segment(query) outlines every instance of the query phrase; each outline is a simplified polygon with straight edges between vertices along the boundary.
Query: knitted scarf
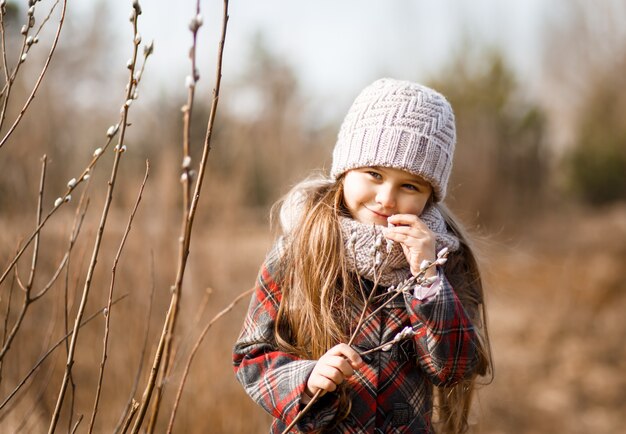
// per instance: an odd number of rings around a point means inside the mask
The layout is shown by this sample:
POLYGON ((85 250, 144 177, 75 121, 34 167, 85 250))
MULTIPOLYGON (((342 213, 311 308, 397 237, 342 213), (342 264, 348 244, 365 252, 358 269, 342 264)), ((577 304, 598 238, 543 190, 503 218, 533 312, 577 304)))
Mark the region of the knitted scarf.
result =
MULTIPOLYGON (((387 240, 383 234, 383 227, 359 222, 348 217, 340 217, 340 227, 345 249, 347 265, 349 270, 371 281, 377 281, 379 285, 386 286, 397 285, 411 276, 410 268, 402 249, 398 243, 387 240)), ((420 217, 435 234, 436 238, 436 251, 446 247, 451 251, 456 251, 459 247, 459 240, 455 235, 448 231, 445 221, 438 209, 430 206, 420 217)))

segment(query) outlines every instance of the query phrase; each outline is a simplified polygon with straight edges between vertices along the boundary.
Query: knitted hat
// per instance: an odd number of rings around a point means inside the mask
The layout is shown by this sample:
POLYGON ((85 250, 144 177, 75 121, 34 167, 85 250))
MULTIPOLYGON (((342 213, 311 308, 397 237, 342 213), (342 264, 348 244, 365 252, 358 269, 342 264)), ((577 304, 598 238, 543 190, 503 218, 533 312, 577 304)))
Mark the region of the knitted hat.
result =
POLYGON ((384 78, 376 81, 364 89, 358 96, 349 110, 340 129, 333 153, 331 176, 336 179, 345 172, 352 169, 369 166, 378 166, 402 169, 425 179, 432 185, 436 202, 443 200, 446 194, 447 185, 452 166, 452 159, 456 140, 454 115, 450 105, 443 95, 425 86, 407 81, 384 78))

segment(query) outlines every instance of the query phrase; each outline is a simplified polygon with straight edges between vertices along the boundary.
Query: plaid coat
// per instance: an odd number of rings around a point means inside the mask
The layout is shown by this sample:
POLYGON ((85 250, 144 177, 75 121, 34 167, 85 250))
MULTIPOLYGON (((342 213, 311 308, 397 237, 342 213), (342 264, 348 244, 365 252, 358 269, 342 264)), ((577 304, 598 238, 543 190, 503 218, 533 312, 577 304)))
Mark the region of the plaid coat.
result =
MULTIPOLYGON (((469 318, 447 280, 443 278, 441 291, 435 298, 423 304, 411 296, 399 297, 367 322, 352 346, 360 352, 388 342, 408 324, 418 331, 414 338, 394 345, 390 352, 378 351, 362 357, 366 365, 344 382, 353 403, 348 417, 335 426, 331 423, 338 411, 338 400, 335 393, 328 393, 321 397, 295 426, 301 432, 366 433, 434 433, 431 423, 432 403, 432 385, 448 386, 472 374, 477 364, 477 336, 469 318)), ((316 360, 305 360, 278 350, 273 334, 274 324, 281 298, 281 290, 273 278, 272 264, 267 262, 262 267, 241 333, 234 347, 233 359, 236 376, 251 397, 275 418, 270 433, 281 433, 303 407, 300 398, 316 360)), ((355 308, 353 321, 355 325, 361 310, 355 308)), ((373 286, 371 282, 364 280, 369 291, 373 286)))

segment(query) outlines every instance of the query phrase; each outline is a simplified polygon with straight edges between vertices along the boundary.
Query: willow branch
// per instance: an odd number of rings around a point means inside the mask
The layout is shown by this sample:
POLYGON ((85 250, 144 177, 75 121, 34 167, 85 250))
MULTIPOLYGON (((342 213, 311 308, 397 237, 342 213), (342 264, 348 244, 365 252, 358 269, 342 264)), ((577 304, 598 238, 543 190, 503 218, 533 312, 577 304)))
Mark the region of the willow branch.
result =
POLYGON ((254 288, 251 288, 238 296, 225 308, 217 314, 214 318, 210 320, 201 333, 193 347, 186 363, 182 378, 179 385, 173 408, 168 425, 167 432, 168 434, 172 433, 175 418, 182 394, 191 365, 199 348, 207 333, 214 323, 216 322, 226 314, 231 311, 238 302, 253 292, 254 288))
MULTIPOLYGON (((25 292, 22 307, 17 319, 13 327, 0 352, 0 360, 2 360, 9 349, 20 327, 29 307, 32 302, 31 297, 31 293, 32 285, 34 280, 40 243, 39 242, 40 238, 38 233, 35 239, 29 279, 24 289, 25 292)), ((45 181, 45 177, 47 165, 47 158, 45 154, 42 159, 42 164, 36 218, 36 222, 38 226, 41 221, 43 196, 45 181)), ((17 266, 16 268, 16 279, 17 277, 17 266)))
POLYGON ((142 349, 136 372, 135 377, 129 398, 119 421, 114 430, 115 434, 119 433, 121 429, 125 426, 124 432, 128 429, 131 419, 127 417, 132 410, 133 416, 140 404, 134 400, 135 393, 136 393, 141 375, 144 360, 146 355, 150 326, 150 320, 152 313, 154 298, 156 284, 155 284, 154 261, 154 254, 151 250, 151 271, 152 281, 149 305, 148 308, 145 320, 146 327, 143 339, 142 349))
MULTIPOLYGON (((128 123, 127 122, 129 109, 136 83, 134 73, 138 50, 138 43, 134 42, 133 54, 129 65, 130 75, 127 90, 126 101, 123 106, 121 111, 123 115, 121 126, 121 130, 116 150, 110 177, 107 189, 107 194, 94 246, 90 264, 88 268, 86 281, 84 285, 80 303, 75 319, 75 327, 70 341, 69 350, 65 371, 61 386, 59 392, 55 409, 51 419, 49 430, 49 434, 54 432, 57 424, 72 368, 74 361, 74 354, 76 346, 80 322, 84 313, 88 298, 104 232, 107 220, 115 186, 121 157, 125 149, 123 144, 128 123)), ((135 14, 133 20, 134 41, 137 41, 137 14, 135 14)))
MULTIPOLYGON (((191 234, 203 183, 209 154, 211 149, 211 141, 213 128, 217 111, 221 84, 223 56, 228 20, 228 0, 224 0, 223 5, 222 27, 219 45, 216 69, 216 78, 211 107, 203 148, 202 157, 199 167, 197 180, 189 209, 184 211, 184 216, 182 226, 182 231, 175 283, 172 287, 172 312, 166 323, 166 334, 162 337, 166 341, 161 347, 165 352, 161 378, 159 385, 161 389, 168 370, 167 365, 170 355, 173 336, 176 324, 177 313, 181 295, 182 284, 190 248, 191 234)), ((155 404, 148 433, 155 426, 160 400, 160 392, 155 398, 155 404)), ((133 431, 137 432, 144 416, 142 410, 144 403, 143 401, 133 431)), ((196 25, 200 16, 198 12, 195 18, 196 25)), ((199 12, 199 0, 195 9, 199 12)), ((147 396, 149 400, 152 392, 151 389, 147 396)), ((159 360, 163 355, 158 355, 159 360)))
POLYGON ((16 119, 3 138, 0 142, 0 148, 1 148, 13 132, 21 120, 33 100, 38 89, 48 68, 56 48, 64 22, 67 4, 67 0, 63 0, 63 5, 61 15, 55 36, 52 45, 40 74, 27 100, 16 119))
MULTIPOLYGON (((13 390, 3 401, 0 405, 0 410, 2 410, 11 400, 15 395, 38 369, 47 358, 60 346, 73 334, 73 330, 71 330, 60 339, 33 365, 29 371, 13 390)), ((95 312, 81 323, 79 327, 83 327, 105 311, 106 307, 103 307, 95 312)), ((114 305, 121 301, 129 295, 125 294, 115 300, 112 305, 114 305)))
POLYGON ((89 425, 88 432, 91 433, 95 422, 101 392, 105 366, 107 358, 108 342, 110 329, 111 307, 113 296, 117 266, 120 258, 133 222, 138 207, 142 198, 143 192, 149 173, 149 162, 146 160, 146 169, 144 177, 139 190, 138 196, 131 213, 120 244, 112 265, 112 273, 106 312, 105 313, 105 331, 103 339, 103 349, 99 375, 94 403, 89 425))

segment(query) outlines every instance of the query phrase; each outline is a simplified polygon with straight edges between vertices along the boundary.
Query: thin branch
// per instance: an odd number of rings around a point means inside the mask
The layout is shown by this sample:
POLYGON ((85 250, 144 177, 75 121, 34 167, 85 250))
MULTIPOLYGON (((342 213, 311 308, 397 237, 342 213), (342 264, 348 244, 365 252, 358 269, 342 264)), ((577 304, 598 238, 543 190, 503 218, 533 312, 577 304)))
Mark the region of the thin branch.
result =
POLYGON ((108 340, 110 329, 111 307, 113 296, 117 266, 120 258, 133 222, 138 207, 142 198, 143 192, 149 173, 149 163, 146 159, 146 169, 144 177, 139 190, 138 196, 131 213, 119 247, 113 262, 111 280, 107 305, 107 310, 105 310, 105 330, 103 340, 103 349, 99 375, 94 403, 89 425, 88 432, 91 433, 95 422, 101 392, 105 366, 107 358, 108 340))
MULTIPOLYGON (((8 323, 11 312, 11 306, 14 286, 15 284, 15 277, 11 282, 7 303, 6 311, 5 315, 3 328, 2 341, 1 345, 4 346, 6 340, 8 329, 8 323)), ((2 377, 3 359, 0 359, 0 385, 2 382, 2 377)))
MULTIPOLYGON (((29 401, 31 405, 30 408, 24 414, 32 416, 38 408, 41 408, 45 393, 54 375, 54 366, 50 366, 46 373, 45 378, 41 383, 37 391, 29 401)), ((48 331, 42 345, 43 348, 48 348, 53 337, 55 326, 55 320, 58 309, 58 303, 54 303, 54 311, 50 316, 50 323, 46 326, 42 325, 42 329, 47 329, 48 331)), ((28 396, 26 392, 34 383, 33 380, 23 391, 23 393, 18 397, 9 402, 10 404, 0 416, 0 424, 7 415, 11 414, 13 408, 16 408, 23 399, 28 396)), ((21 430, 16 429, 16 433, 21 430)))
POLYGON ((52 45, 41 72, 27 100, 13 124, 0 142, 0 149, 13 132, 21 120, 33 100, 38 89, 49 66, 58 42, 65 17, 67 2, 67 0, 63 0, 63 6, 56 33, 52 45))
MULTIPOLYGON (((396 293, 383 302, 381 306, 373 312, 366 316, 366 313, 369 308, 375 292, 378 287, 380 278, 390 256, 391 255, 387 255, 384 260, 375 276, 373 286, 366 300, 362 310, 357 324, 349 340, 348 345, 352 345, 356 337, 367 320, 386 306, 405 290, 410 287, 416 282, 422 282, 427 270, 441 263, 440 260, 444 262, 447 255, 447 249, 439 253, 443 256, 438 256, 437 260, 422 268, 418 274, 406 280, 399 288, 395 289, 396 293)), ((314 395, 307 404, 296 416, 288 426, 283 430, 282 434, 287 434, 308 411, 317 400, 323 393, 323 389, 318 389, 314 395)), ((368 354, 376 350, 380 350, 387 346, 393 342, 398 342, 395 339, 371 350, 360 354, 368 354)), ((360 277, 356 278, 360 281, 360 277)))
POLYGON ((129 109, 135 90, 136 80, 134 76, 135 65, 137 60, 138 49, 137 36, 137 14, 134 14, 133 21, 133 33, 134 37, 133 54, 129 65, 130 75, 127 90, 126 101, 123 106, 121 111, 123 115, 121 126, 121 130, 116 150, 110 177, 107 189, 107 194, 99 225, 91 260, 87 273, 87 277, 84 286, 78 311, 75 318, 75 324, 74 331, 71 338, 65 372, 59 392, 55 409, 52 416, 49 429, 49 434, 54 432, 59 419, 60 413, 72 368, 74 361, 74 356, 79 328, 78 328, 86 306, 96 265, 113 195, 120 161, 125 148, 123 146, 127 123, 129 109))
POLYGON ((126 413, 128 413, 124 421, 121 429, 122 429, 121 433, 124 434, 128 431, 132 422, 133 418, 137 412, 138 409, 140 405, 137 401, 133 400, 128 412, 126 413))
POLYGON ((78 419, 74 426, 74 427, 71 432, 71 434, 75 434, 77 431, 78 427, 82 421, 84 416, 81 414, 78 419))
MULTIPOLYGON (((224 0, 221 34, 216 65, 216 77, 210 113, 208 120, 201 161, 199 165, 198 176, 190 206, 185 212, 182 224, 182 231, 175 284, 172 286, 171 313, 166 322, 166 333, 161 337, 166 341, 159 345, 165 355, 159 354, 154 357, 159 360, 163 357, 164 365, 160 368, 161 372, 158 386, 159 390, 155 397, 155 403, 149 425, 148 434, 153 430, 157 419, 162 387, 168 372, 168 364, 171 357, 172 340, 177 321, 177 315, 180 302, 182 284, 188 258, 193 224, 199 200, 211 145, 212 132, 216 116, 221 85, 223 56, 228 20, 228 0, 224 0)), ((143 400, 133 429, 133 433, 137 432, 143 421, 146 404, 143 400)), ((196 9, 197 14, 193 21, 194 25, 200 25, 200 3, 198 0, 196 9)), ((145 398, 149 400, 152 394, 153 385, 149 385, 146 390, 145 398)))
MULTIPOLYGON (((191 197, 191 187, 193 171, 191 169, 190 140, 191 132, 191 118, 193 109, 196 84, 199 78, 196 65, 197 43, 198 30, 202 24, 200 12, 200 1, 197 0, 195 14, 191 21, 189 28, 192 34, 192 43, 189 55, 191 62, 191 73, 187 76, 186 83, 188 89, 187 102, 182 108, 183 116, 183 157, 181 178, 183 190, 183 212, 181 232, 185 232, 185 227, 188 223, 191 197)), ((165 378, 170 374, 171 366, 173 339, 173 333, 176 326, 181 295, 181 286, 175 284, 174 289, 177 299, 170 328, 166 337, 165 354, 157 383, 155 395, 147 430, 147 434, 152 434, 155 428, 162 396, 165 378)), ((183 256, 184 240, 181 236, 180 249, 180 255, 183 256)))
MULTIPOLYGON (((146 329, 144 335, 142 349, 136 372, 135 377, 128 401, 120 419, 114 430, 115 434, 119 433, 127 420, 130 424, 130 420, 126 417, 132 409, 130 408, 136 404, 133 414, 137 409, 139 405, 134 399, 138 386, 141 375, 143 364, 146 354, 150 328, 150 319, 152 315, 154 296, 156 286, 155 282, 154 263, 154 252, 151 250, 151 281, 152 281, 149 305, 145 319, 146 329)), ((129 429, 127 425, 125 429, 129 429)))
MULTIPOLYGON (((60 339, 34 364, 26 375, 8 396, 4 400, 0 405, 0 410, 2 410, 13 397, 22 387, 48 357, 72 335, 73 330, 71 330, 60 339)), ((104 312, 105 306, 95 312, 81 323, 79 327, 83 327, 104 312)), ((124 294, 114 301, 114 305, 126 298, 129 294, 124 294)))
MULTIPOLYGON (((25 294, 23 303, 17 320, 12 329, 8 339, 3 344, 0 354, 0 362, 4 357, 9 350, 12 342, 18 331, 30 305, 35 302, 47 292, 49 288, 53 285, 70 255, 74 244, 80 232, 84 216, 86 211, 86 206, 82 214, 77 214, 80 209, 80 203, 76 215, 68 249, 61 263, 48 283, 41 291, 33 296, 31 296, 31 286, 24 286, 25 294)), ((33 270, 36 265, 36 252, 38 249, 38 241, 35 245, 36 248, 33 257, 33 270)), ((42 173, 42 187, 45 171, 45 164, 42 173)), ((29 280, 30 285, 32 285, 32 279, 29 280)), ((40 194, 44 191, 41 187, 40 194)), ((31 276, 35 273, 31 271, 31 276)), ((39 214, 38 221, 41 218, 39 214)), ((17 274, 17 266, 16 271, 17 274)))
POLYGON ((189 355, 179 386, 168 425, 167 432, 168 434, 172 433, 175 417, 190 368, 192 362, 199 348, 207 333, 214 323, 216 322, 226 314, 231 311, 238 302, 253 292, 254 288, 251 288, 238 296, 225 308, 212 318, 202 331, 189 355))
POLYGON ((171 297, 170 302, 161 334, 159 339, 158 346, 153 361, 148 382, 143 394, 136 419, 131 432, 134 434, 138 433, 144 418, 150 398, 154 388, 162 358, 165 342, 165 338, 174 308, 175 298, 171 297))

